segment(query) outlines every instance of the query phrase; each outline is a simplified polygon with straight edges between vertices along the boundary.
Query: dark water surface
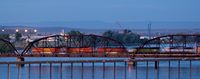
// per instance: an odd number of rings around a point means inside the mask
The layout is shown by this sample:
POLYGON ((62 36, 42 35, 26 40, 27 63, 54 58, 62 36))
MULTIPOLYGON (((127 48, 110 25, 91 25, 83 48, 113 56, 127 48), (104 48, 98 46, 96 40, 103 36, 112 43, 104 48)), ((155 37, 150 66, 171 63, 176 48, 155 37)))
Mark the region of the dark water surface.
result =
MULTIPOLYGON (((136 79, 136 68, 131 65, 127 65, 125 66, 124 62, 117 62, 116 65, 116 69, 115 71, 114 68, 114 63, 110 62, 109 63, 105 63, 105 67, 103 67, 103 63, 95 63, 94 66, 94 73, 92 73, 92 67, 93 69, 92 63, 84 63, 83 70, 82 68, 82 64, 80 63, 74 63, 73 65, 73 69, 71 69, 71 63, 63 63, 62 72, 62 79, 71 79, 73 76, 73 79, 92 79, 92 78, 94 74, 94 79, 103 79, 103 75, 105 75, 105 79, 114 79, 114 70, 116 74, 115 78, 118 79, 125 79, 125 73, 127 79, 136 79), (103 71, 105 68, 105 74, 103 71), (73 70, 73 72, 70 71, 73 70), (126 71, 125 68, 125 67, 126 67, 126 71), (83 72, 83 77, 82 75, 83 72)), ((200 77, 200 62, 198 61, 192 61, 192 67, 190 71, 190 61, 180 61, 180 70, 178 67, 178 61, 171 61, 170 66, 170 70, 168 61, 161 61, 159 65, 159 69, 155 69, 154 64, 154 62, 149 62, 148 64, 148 68, 147 68, 146 62, 138 62, 137 69, 137 79, 156 79, 158 76, 158 79, 191 79, 189 78, 195 79, 199 79, 200 77), (190 77, 190 72, 191 70, 192 72, 190 77), (177 76, 181 75, 180 76, 180 77, 177 76)), ((40 70, 39 64, 31 64, 30 70, 31 78, 32 79, 50 79, 50 66, 47 62, 47 64, 42 64, 41 69, 41 74, 39 68, 40 70)), ((18 72, 18 68, 15 64, 11 64, 13 65, 10 65, 10 73, 11 79, 28 79, 28 65, 25 65, 25 67, 20 67, 19 71, 18 72)), ((50 57, 52 58, 25 58, 26 61, 36 61, 41 60, 39 61, 66 60, 94 60, 94 59, 98 60, 109 59, 107 58, 56 58, 50 57)), ((52 64, 52 79, 60 79, 60 64, 52 64)), ((6 64, 1 64, 0 67, 0 79, 8 79, 8 65, 6 64)), ((16 58, 0 58, 0 62, 7 61, 16 61, 16 58)), ((126 59, 124 58, 115 58, 118 59, 126 59)), ((111 59, 113 58, 108 58, 111 59)))

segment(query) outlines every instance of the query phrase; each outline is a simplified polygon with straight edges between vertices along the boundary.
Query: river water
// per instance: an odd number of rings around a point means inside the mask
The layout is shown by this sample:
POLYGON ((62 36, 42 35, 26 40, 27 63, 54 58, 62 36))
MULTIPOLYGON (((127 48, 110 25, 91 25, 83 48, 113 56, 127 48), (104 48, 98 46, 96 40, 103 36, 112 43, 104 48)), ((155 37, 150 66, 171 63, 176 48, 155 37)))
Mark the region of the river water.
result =
MULTIPOLYGON (((146 66, 146 62, 138 62, 137 67, 137 79, 155 79, 159 76, 159 79, 178 79, 178 75, 180 75, 180 78, 181 79, 190 79, 190 66, 189 61, 181 61, 180 64, 180 74, 179 73, 178 65, 178 61, 171 61, 170 69, 170 73, 169 70, 168 61, 161 61, 159 65, 159 69, 155 69, 154 66, 154 62, 149 62, 148 65, 148 72, 146 66)), ((94 78, 95 79, 103 79, 103 75, 105 75, 105 79, 114 79, 114 63, 106 63, 105 66, 105 74, 103 74, 103 63, 95 63, 94 66, 94 72, 93 74, 92 71, 92 63, 84 63, 83 75, 83 79, 92 79, 94 73, 94 78)), ((126 70, 126 78, 129 79, 136 79, 136 68, 131 65, 127 65, 125 70, 125 63, 123 62, 117 62, 116 65, 116 79, 125 79, 125 72, 126 70)), ((39 76, 40 74, 39 68, 39 64, 31 64, 30 72, 31 76, 30 75, 31 79, 50 79, 50 65, 48 64, 42 64, 41 69, 41 76, 39 76)), ((28 79, 28 65, 25 65, 25 67, 20 67, 19 74, 18 73, 18 69, 16 65, 10 65, 10 73, 11 79, 18 79, 16 78, 23 79, 28 79)), ((39 61, 37 60, 44 61, 71 60, 96 60, 113 59, 127 59, 125 58, 57 58, 52 57, 48 58, 25 58, 25 61, 39 61)), ((199 79, 200 77, 200 62, 198 61, 192 61, 192 66, 191 71, 192 71, 191 75, 192 79, 199 79)), ((81 63, 74 63, 73 66, 73 79, 82 79, 82 67, 81 63)), ((63 64, 62 73, 62 79, 71 79, 71 64, 69 63, 65 63, 63 64)), ((52 79, 60 79, 60 64, 53 64, 52 67, 52 79)), ((0 68, 0 79, 7 79, 8 77, 8 66, 1 63, 0 68)), ((5 61, 7 62, 12 61, 16 61, 16 58, 0 58, 0 62, 4 62, 5 61)))

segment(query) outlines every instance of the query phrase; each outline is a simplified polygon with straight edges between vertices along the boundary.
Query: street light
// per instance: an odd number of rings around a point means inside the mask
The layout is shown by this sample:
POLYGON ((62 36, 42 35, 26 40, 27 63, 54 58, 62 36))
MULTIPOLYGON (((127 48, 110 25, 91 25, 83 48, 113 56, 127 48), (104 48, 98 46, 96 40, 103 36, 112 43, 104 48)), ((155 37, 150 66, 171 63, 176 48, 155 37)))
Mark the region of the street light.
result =
POLYGON ((3 32, 6 30, 2 29, 2 33, 3 32))
POLYGON ((24 32, 27 33, 28 31, 28 29, 25 29, 24 32))
POLYGON ((37 31, 37 29, 34 29, 35 34, 37 31))
POLYGON ((16 32, 19 32, 19 30, 20 29, 16 28, 16 32))

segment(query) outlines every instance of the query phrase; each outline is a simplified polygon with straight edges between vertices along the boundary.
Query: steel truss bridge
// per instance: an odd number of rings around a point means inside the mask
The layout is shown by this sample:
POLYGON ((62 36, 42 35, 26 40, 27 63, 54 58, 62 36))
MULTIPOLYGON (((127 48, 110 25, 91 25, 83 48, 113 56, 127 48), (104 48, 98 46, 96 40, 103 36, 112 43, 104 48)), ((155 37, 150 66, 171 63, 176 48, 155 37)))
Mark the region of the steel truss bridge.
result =
POLYGON ((149 40, 145 42, 134 51, 129 53, 124 45, 124 44, 118 41, 108 37, 106 37, 95 35, 67 35, 63 36, 61 35, 57 35, 49 36, 38 39, 35 40, 31 42, 24 48, 22 52, 19 52, 19 50, 12 43, 7 40, 3 39, 0 39, 0 57, 116 57, 137 58, 167 58, 171 57, 176 58, 191 58, 200 57, 200 34, 178 34, 174 35, 170 35, 160 36, 149 40))

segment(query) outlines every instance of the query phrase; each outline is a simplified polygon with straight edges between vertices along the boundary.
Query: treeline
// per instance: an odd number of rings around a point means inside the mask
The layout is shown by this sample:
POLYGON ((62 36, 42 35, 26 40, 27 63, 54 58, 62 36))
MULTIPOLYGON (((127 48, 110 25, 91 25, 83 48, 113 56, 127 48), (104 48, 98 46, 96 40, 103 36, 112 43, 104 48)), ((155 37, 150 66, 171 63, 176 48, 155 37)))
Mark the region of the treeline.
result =
POLYGON ((9 39, 9 34, 0 34, 0 38, 3 39, 9 40, 10 38, 9 39))
POLYGON ((104 32, 102 36, 109 37, 111 38, 119 41, 126 45, 132 45, 139 44, 143 43, 149 39, 140 39, 140 35, 135 33, 130 30, 124 29, 126 30, 118 31, 113 31, 109 30, 105 32, 104 32))
MULTIPOLYGON (((140 39, 141 36, 140 35, 135 33, 130 30, 125 29, 125 30, 120 31, 116 31, 108 30, 103 33, 102 36, 111 38, 116 40, 119 41, 125 45, 136 45, 141 44, 148 40, 149 39, 140 39)), ((75 35, 79 35, 84 34, 79 31, 71 30, 73 31, 68 32, 67 34, 75 35)))
MULTIPOLYGON (((116 31, 108 30, 103 33, 102 32, 102 36, 111 38, 115 40, 119 41, 125 45, 136 45, 141 44, 148 40, 149 39, 140 39, 141 36, 138 34, 131 31, 132 30, 124 29, 126 30, 116 31)), ((67 32, 67 34, 74 35, 83 35, 84 33, 79 32, 81 31, 74 30, 70 30, 72 31, 67 32)), ((0 38, 4 39, 9 40, 9 34, 0 34, 0 38)), ((16 32, 16 41, 20 41, 19 40, 22 36, 21 34, 17 34, 16 32)))

